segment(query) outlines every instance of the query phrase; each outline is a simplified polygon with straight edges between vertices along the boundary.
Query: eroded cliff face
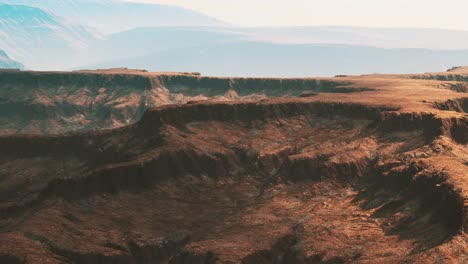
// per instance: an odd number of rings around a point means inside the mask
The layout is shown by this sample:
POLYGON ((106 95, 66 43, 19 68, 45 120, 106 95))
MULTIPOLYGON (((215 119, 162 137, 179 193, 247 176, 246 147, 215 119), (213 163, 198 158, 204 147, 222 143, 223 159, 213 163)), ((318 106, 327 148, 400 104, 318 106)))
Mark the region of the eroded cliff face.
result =
POLYGON ((362 87, 347 87, 347 83, 338 81, 314 79, 273 79, 251 78, 223 78, 205 77, 187 74, 154 74, 138 72, 22 72, 0 71, 0 114, 1 134, 54 134, 72 131, 84 131, 96 129, 113 128, 135 123, 148 108, 171 104, 184 104, 188 102, 204 100, 257 100, 273 96, 312 96, 314 92, 352 92, 370 90, 362 87))
POLYGON ((72 73, 46 73, 24 72, 0 72, 0 101, 2 134, 30 133, 41 134, 47 134, 78 130, 86 130, 121 126, 139 118, 145 109, 145 99, 143 95, 151 89, 151 83, 149 79, 136 75, 115 75, 72 73))
MULTIPOLYGON (((149 108, 132 124, 117 128, 59 135, 5 135, 0 137, 0 158, 0 260, 16 263, 355 263, 410 262, 414 263, 465 262, 468 257, 466 245, 468 225, 467 141, 468 121, 463 105, 466 95, 442 88, 443 81, 414 79, 403 76, 372 76, 298 80, 230 79, 180 75, 162 75, 146 77, 146 73, 134 78, 141 78, 141 90, 150 91, 172 103, 149 108)), ((91 89, 101 89, 106 80, 91 89)))

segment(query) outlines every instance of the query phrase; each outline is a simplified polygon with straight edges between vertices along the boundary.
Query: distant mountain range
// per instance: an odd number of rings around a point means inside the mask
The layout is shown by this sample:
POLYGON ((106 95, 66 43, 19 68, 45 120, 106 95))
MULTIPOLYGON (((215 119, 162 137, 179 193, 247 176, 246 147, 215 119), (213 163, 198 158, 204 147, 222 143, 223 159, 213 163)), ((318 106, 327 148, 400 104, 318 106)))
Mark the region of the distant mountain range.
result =
POLYGON ((131 59, 141 57, 158 52, 164 52, 176 49, 192 49, 198 47, 204 47, 212 45, 220 45, 224 43, 244 41, 244 36, 237 31, 224 28, 196 27, 155 27, 153 28, 139 28, 106 36, 105 38, 90 43, 86 56, 94 62, 123 61, 127 59, 131 59))
POLYGON ((246 28, 242 29, 243 33, 249 36, 251 40, 271 42, 282 44, 340 44, 369 46, 383 48, 416 48, 445 50, 464 49, 468 49, 468 31, 453 30, 429 28, 383 28, 361 27, 329 26, 317 26, 315 27, 286 27, 254 28, 246 28))
POLYGON ((194 46, 189 48, 183 47, 169 49, 137 57, 105 62, 79 68, 94 69, 124 67, 146 69, 152 71, 197 71, 206 75, 221 76, 240 76, 251 77, 260 76, 283 77, 332 76, 341 74, 350 75, 355 75, 367 73, 412 73, 436 71, 444 71, 454 65, 466 65, 468 61, 468 50, 440 50, 418 49, 388 49, 371 47, 334 44, 280 44, 243 41, 194 46))
MULTIPOLYGON (((119 67, 139 68, 154 71, 198 71, 208 75, 237 76, 275 76, 279 77, 329 76, 341 74, 384 73, 410 73, 430 71, 443 71, 454 65, 464 65, 468 63, 468 50, 448 49, 428 49, 409 44, 412 40, 406 39, 408 45, 398 48, 390 48, 373 45, 370 37, 360 45, 352 45, 352 39, 357 37, 350 33, 342 36, 339 32, 348 31, 358 35, 359 30, 378 32, 379 29, 332 27, 314 28, 298 28, 289 30, 276 28, 261 29, 184 27, 140 28, 111 35, 90 45, 88 57, 96 58, 95 63, 77 67, 91 69, 119 67), (324 43, 318 44, 313 41, 296 42, 291 38, 274 37, 279 41, 257 39, 263 36, 280 36, 286 34, 299 36, 301 32, 317 32, 316 38, 330 39, 335 38, 336 44, 324 43), (284 41, 289 39, 291 43, 284 41)), ((417 29, 401 29, 401 32, 417 32, 417 29)), ((394 33, 392 42, 396 44, 398 34, 394 33)), ((391 33, 387 38, 392 40, 391 33)), ((448 34, 452 31, 442 31, 448 34)), ((303 36, 313 37, 313 34, 303 36)))
POLYGON ((239 28, 197 12, 173 6, 133 3, 115 0, 0 0, 0 49, 6 51, 11 58, 24 64, 27 69, 58 70, 88 68, 127 67, 166 71, 200 71, 204 74, 231 76, 235 75, 254 76, 300 76, 368 73, 372 72, 389 73, 402 73, 445 70, 451 66, 468 64, 468 32, 437 29, 397 28, 321 27, 249 28, 239 28))
POLYGON ((194 11, 179 7, 165 5, 155 4, 133 3, 120 0, 0 0, 0 3, 16 5, 23 5, 37 7, 61 17, 73 23, 92 27, 105 34, 114 33, 140 27, 181 26, 204 26, 215 27, 226 26, 227 24, 211 17, 194 11))
POLYGON ((10 56, 23 63, 29 68, 38 69, 42 68, 49 69, 57 69, 69 67, 81 62, 79 57, 76 51, 86 47, 88 42, 95 39, 96 35, 83 26, 70 24, 56 16, 38 8, 28 6, 0 4, 0 49, 6 51, 10 56))
POLYGON ((4 51, 0 50, 0 68, 3 69, 23 69, 24 67, 22 64, 11 59, 4 51))

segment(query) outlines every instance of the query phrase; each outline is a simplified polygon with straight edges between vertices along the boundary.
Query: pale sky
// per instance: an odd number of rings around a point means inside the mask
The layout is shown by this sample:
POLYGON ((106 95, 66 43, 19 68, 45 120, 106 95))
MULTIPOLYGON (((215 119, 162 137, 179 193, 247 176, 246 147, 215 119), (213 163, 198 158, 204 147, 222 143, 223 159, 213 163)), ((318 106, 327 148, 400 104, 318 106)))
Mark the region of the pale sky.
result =
POLYGON ((199 11, 229 23, 241 26, 296 26, 329 25, 363 26, 374 27, 426 27, 468 30, 468 0, 333 0, 127 0, 135 2, 160 3, 180 6, 199 11))

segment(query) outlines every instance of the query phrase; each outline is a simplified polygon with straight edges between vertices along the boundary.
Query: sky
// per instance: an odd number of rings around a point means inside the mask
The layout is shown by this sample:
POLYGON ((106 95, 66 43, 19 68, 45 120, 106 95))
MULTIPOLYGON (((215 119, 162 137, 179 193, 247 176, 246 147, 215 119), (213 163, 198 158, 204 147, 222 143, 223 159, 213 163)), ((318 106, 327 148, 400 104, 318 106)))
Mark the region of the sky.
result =
POLYGON ((333 25, 379 27, 414 27, 437 28, 468 30, 468 17, 465 13, 468 9, 468 0, 342 0, 126 0, 134 2, 160 3, 180 6, 199 11, 234 25, 251 27, 258 26, 300 26, 333 25))

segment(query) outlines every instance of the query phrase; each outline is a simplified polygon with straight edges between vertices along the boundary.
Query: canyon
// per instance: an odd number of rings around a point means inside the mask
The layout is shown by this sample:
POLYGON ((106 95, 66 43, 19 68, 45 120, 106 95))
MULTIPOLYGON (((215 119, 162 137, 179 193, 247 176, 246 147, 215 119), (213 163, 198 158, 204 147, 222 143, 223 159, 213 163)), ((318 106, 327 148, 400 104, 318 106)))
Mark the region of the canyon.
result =
POLYGON ((446 72, 402 75, 393 74, 341 75, 330 78, 260 78, 208 77, 196 72, 151 72, 123 68, 91 71, 87 70, 68 72, 0 71, 0 263, 324 263, 468 263, 468 228, 468 68, 456 67, 446 72))

